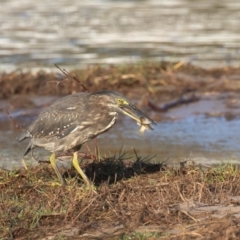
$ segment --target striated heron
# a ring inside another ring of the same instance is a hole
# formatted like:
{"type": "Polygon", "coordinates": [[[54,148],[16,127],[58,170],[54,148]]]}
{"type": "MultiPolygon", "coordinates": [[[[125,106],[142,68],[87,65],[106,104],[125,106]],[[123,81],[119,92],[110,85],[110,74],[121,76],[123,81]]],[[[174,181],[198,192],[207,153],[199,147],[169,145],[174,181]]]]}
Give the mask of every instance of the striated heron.
{"type": "Polygon", "coordinates": [[[157,124],[131,103],[123,96],[118,92],[106,90],[94,93],[81,92],[64,97],[54,103],[41,113],[35,121],[29,126],[27,130],[18,137],[18,141],[21,141],[27,138],[31,138],[23,157],[36,147],[42,147],[51,152],[50,162],[58,177],[61,183],[64,184],[63,178],[58,169],[56,162],[56,154],[64,152],[72,152],[73,154],[72,164],[88,186],[91,184],[79,165],[77,152],[79,151],[82,145],[86,142],[111,128],[114,124],[119,113],[123,113],[131,117],[141,126],[141,130],[149,129],[153,129],[151,125],[157,124]]]}

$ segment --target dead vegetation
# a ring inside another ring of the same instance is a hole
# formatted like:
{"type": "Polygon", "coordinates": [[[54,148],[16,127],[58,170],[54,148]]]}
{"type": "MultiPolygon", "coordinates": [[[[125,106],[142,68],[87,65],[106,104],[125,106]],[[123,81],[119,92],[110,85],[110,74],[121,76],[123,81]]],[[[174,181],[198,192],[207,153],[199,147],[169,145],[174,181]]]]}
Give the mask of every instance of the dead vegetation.
{"type": "Polygon", "coordinates": [[[129,95],[130,94],[139,96],[139,93],[156,98],[165,100],[173,97],[179,97],[189,92],[204,91],[229,91],[240,92],[240,86],[239,82],[240,78],[240,68],[210,69],[208,70],[181,63],[172,64],[172,63],[145,62],[143,63],[114,66],[112,65],[103,67],[96,65],[87,67],[86,69],[72,71],[70,74],[76,78],[80,82],[67,78],[64,72],[59,71],[48,73],[41,71],[35,73],[18,70],[8,74],[2,73],[0,77],[0,99],[7,99],[16,94],[59,95],[66,95],[75,92],[83,91],[82,84],[91,92],[106,89],[117,90],[129,95]],[[131,93],[128,92],[131,87],[131,93]],[[137,87],[135,92],[135,87],[137,87]]]}
{"type": "Polygon", "coordinates": [[[27,170],[21,169],[14,171],[0,171],[0,178],[1,196],[0,205],[1,216],[0,221],[0,239],[7,239],[149,239],[236,239],[240,237],[239,223],[240,183],[240,172],[237,167],[230,165],[220,166],[216,168],[205,168],[191,164],[178,169],[168,167],[163,164],[151,164],[138,158],[134,163],[115,156],[113,160],[108,158],[99,162],[95,162],[85,165],[85,171],[95,184],[96,188],[95,192],[88,190],[71,170],[65,174],[68,185],[63,187],[56,184],[55,175],[47,164],[31,167],[27,170]]]}

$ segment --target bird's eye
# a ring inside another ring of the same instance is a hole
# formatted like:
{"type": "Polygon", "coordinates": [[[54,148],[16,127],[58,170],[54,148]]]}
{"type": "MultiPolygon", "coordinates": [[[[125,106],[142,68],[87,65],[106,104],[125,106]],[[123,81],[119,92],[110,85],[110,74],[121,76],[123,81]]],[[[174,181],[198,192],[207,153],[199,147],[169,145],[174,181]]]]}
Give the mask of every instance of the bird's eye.
{"type": "Polygon", "coordinates": [[[119,98],[116,98],[116,103],[119,105],[129,105],[129,103],[123,99],[119,98]]]}

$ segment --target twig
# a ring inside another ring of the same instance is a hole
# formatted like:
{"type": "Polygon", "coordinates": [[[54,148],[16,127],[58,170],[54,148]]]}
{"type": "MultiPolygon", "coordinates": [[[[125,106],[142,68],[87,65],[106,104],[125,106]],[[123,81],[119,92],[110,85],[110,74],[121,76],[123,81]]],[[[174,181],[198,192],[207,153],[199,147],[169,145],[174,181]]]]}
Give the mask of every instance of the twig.
{"type": "Polygon", "coordinates": [[[187,211],[180,210],[180,212],[184,214],[196,222],[198,222],[198,220],[186,212],[187,211]]]}
{"type": "Polygon", "coordinates": [[[55,65],[65,76],[70,78],[71,79],[75,81],[82,86],[82,87],[84,91],[88,91],[88,89],[83,85],[85,84],[82,84],[80,80],[76,77],[75,76],[70,74],[66,69],[61,69],[56,63],[55,65]]]}
{"type": "Polygon", "coordinates": [[[81,215],[81,213],[82,215],[84,211],[85,212],[92,204],[97,198],[99,196],[95,196],[97,197],[94,197],[88,205],[80,212],[78,214],[73,220],[72,222],[74,223],[81,215]]]}
{"type": "Polygon", "coordinates": [[[16,128],[22,131],[25,129],[21,127],[13,118],[10,114],[7,108],[5,108],[5,109],[7,113],[7,114],[10,118],[14,124],[16,128]]]}
{"type": "Polygon", "coordinates": [[[14,239],[13,230],[13,222],[11,221],[9,228],[9,236],[10,240],[13,240],[14,239]]]}
{"type": "Polygon", "coordinates": [[[182,96],[179,98],[171,101],[162,105],[163,106],[158,106],[154,104],[154,103],[149,100],[147,100],[147,103],[150,108],[155,111],[160,112],[165,112],[171,108],[175,107],[181,104],[187,104],[193,102],[199,101],[200,98],[194,94],[193,94],[189,96],[182,96]]]}
{"type": "Polygon", "coordinates": [[[176,183],[176,185],[179,195],[183,202],[188,202],[186,200],[183,196],[180,190],[178,185],[176,183]]]}

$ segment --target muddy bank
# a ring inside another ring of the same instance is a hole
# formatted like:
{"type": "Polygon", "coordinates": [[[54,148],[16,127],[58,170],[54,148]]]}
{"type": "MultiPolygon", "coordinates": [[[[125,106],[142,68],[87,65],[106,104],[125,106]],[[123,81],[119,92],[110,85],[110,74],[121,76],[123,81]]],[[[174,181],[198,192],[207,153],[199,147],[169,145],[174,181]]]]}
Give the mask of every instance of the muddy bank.
{"type": "Polygon", "coordinates": [[[240,172],[236,167],[229,165],[213,168],[206,168],[196,165],[192,162],[185,163],[179,168],[170,168],[163,164],[151,164],[144,162],[139,158],[137,162],[130,164],[126,161],[114,157],[100,162],[94,162],[84,166],[87,174],[94,182],[96,188],[94,192],[86,189],[73,171],[67,171],[64,175],[69,185],[65,187],[59,186],[55,175],[47,164],[11,172],[0,170],[0,177],[2,201],[0,203],[1,214],[0,225],[0,233],[1,239],[91,239],[207,239],[238,239],[240,235],[239,228],[240,172]]]}

